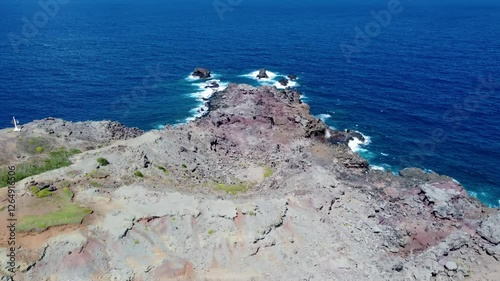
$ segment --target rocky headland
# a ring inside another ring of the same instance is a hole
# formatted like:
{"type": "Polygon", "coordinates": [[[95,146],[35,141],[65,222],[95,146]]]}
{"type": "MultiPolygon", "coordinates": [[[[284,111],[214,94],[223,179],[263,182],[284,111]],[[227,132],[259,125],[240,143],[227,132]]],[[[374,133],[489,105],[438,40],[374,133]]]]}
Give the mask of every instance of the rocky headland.
{"type": "Polygon", "coordinates": [[[74,123],[50,118],[26,124],[20,134],[7,129],[0,131],[2,165],[29,168],[30,161],[46,162],[62,153],[70,161],[37,175],[30,175],[16,182],[17,225],[16,246],[16,274],[9,273],[7,214],[7,188],[1,189],[0,261],[2,280],[131,280],[374,280],[500,280],[500,210],[485,207],[451,178],[409,167],[398,174],[371,169],[367,161],[351,151],[347,144],[362,135],[353,131],[335,131],[310,114],[309,106],[300,100],[300,94],[295,90],[232,84],[210,97],[205,115],[188,124],[145,132],[108,121],[74,123]]]}

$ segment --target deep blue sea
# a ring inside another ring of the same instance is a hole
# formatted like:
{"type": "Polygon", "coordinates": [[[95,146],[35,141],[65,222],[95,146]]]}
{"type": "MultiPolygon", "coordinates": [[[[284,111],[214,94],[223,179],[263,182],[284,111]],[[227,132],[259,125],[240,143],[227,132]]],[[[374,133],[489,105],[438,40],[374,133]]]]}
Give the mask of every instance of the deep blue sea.
{"type": "Polygon", "coordinates": [[[337,129],[355,128],[369,138],[369,142],[358,151],[374,165],[395,171],[407,166],[416,166],[452,176],[485,203],[495,206],[500,204],[500,38],[500,5],[469,1],[441,3],[403,0],[396,6],[394,0],[306,2],[280,1],[274,4],[248,0],[125,1],[41,0],[49,4],[46,12],[35,0],[0,0],[0,128],[9,127],[13,114],[23,123],[50,116],[76,121],[109,119],[145,129],[160,128],[164,125],[182,123],[195,115],[202,96],[209,94],[188,77],[196,66],[209,67],[221,83],[242,82],[254,85],[275,83],[281,75],[296,74],[298,86],[313,113],[337,129]],[[257,81],[246,75],[264,67],[278,76],[270,81],[257,81]]]}

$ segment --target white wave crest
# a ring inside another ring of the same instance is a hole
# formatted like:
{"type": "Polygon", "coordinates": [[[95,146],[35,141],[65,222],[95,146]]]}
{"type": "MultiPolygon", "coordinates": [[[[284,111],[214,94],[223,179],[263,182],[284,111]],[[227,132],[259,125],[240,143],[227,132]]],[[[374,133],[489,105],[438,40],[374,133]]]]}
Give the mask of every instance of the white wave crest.
{"type": "Polygon", "coordinates": [[[370,165],[370,167],[372,170],[376,170],[385,171],[385,168],[381,166],[374,165],[370,165]]]}
{"type": "Polygon", "coordinates": [[[274,86],[279,89],[285,89],[289,87],[296,87],[300,86],[297,82],[289,80],[287,86],[283,86],[279,81],[274,83],[273,86],[274,86]]]}
{"type": "Polygon", "coordinates": [[[268,78],[262,78],[260,79],[256,76],[259,74],[259,70],[246,74],[240,76],[248,78],[253,79],[260,82],[260,83],[264,83],[268,84],[270,83],[272,84],[278,81],[273,80],[278,76],[278,73],[267,70],[266,71],[268,78]]]}
{"type": "MultiPolygon", "coordinates": [[[[196,76],[194,76],[192,74],[188,75],[185,79],[187,81],[192,82],[203,81],[207,81],[206,79],[202,79],[196,76]]],[[[207,79],[214,79],[219,77],[219,74],[213,73],[211,73],[211,77],[207,79]]]]}
{"type": "Polygon", "coordinates": [[[315,118],[322,120],[324,122],[328,119],[332,117],[330,114],[318,114],[320,115],[316,115],[315,118]]]}
{"type": "MultiPolygon", "coordinates": [[[[209,99],[215,92],[225,90],[230,83],[222,82],[218,79],[211,79],[209,80],[204,80],[204,82],[198,83],[194,83],[191,85],[198,87],[199,91],[191,93],[190,96],[194,98],[198,101],[198,106],[190,110],[191,116],[186,118],[186,122],[190,122],[204,115],[208,111],[208,107],[206,105],[207,99],[209,99]],[[207,86],[211,86],[213,82],[219,84],[219,88],[207,88],[207,86]]],[[[201,79],[196,79],[199,80],[201,79]]]]}
{"type": "Polygon", "coordinates": [[[369,136],[366,136],[362,134],[365,140],[366,141],[361,141],[361,140],[357,138],[353,138],[353,140],[349,141],[348,145],[350,149],[354,152],[366,152],[367,150],[361,147],[369,145],[371,141],[371,140],[369,136]]]}

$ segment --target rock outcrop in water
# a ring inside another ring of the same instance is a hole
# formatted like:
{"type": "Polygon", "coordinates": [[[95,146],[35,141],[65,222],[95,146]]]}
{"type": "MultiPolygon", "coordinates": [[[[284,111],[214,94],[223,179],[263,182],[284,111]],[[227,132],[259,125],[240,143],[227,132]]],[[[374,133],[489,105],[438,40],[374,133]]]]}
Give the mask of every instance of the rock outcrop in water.
{"type": "Polygon", "coordinates": [[[257,77],[259,79],[269,78],[269,75],[268,77],[266,69],[262,68],[263,69],[260,69],[258,74],[257,77]]]}
{"type": "Polygon", "coordinates": [[[195,68],[194,72],[193,72],[192,76],[201,78],[202,79],[206,79],[211,77],[211,71],[205,68],[195,68]]]}
{"type": "Polygon", "coordinates": [[[282,79],[280,79],[279,82],[281,85],[286,87],[288,84],[289,83],[288,79],[284,78],[282,79]]]}
{"type": "MultiPolygon", "coordinates": [[[[216,92],[209,101],[206,115],[188,124],[145,133],[113,134],[106,123],[91,125],[99,134],[94,138],[89,130],[80,134],[89,136],[82,139],[72,123],[65,123],[73,133],[59,133],[62,129],[47,121],[30,123],[19,136],[2,129],[0,137],[12,143],[36,137],[81,148],[85,152],[73,156],[71,166],[27,178],[17,183],[18,220],[21,225],[29,215],[38,215],[41,221],[54,212],[59,212],[65,188],[74,193],[69,202],[90,209],[94,212],[77,223],[17,233],[17,243],[22,246],[17,250],[18,267],[15,280],[326,280],[497,280],[500,273],[499,252],[500,235],[499,210],[486,208],[449,177],[426,173],[418,169],[403,170],[400,176],[370,168],[367,162],[347,146],[350,140],[363,137],[352,131],[334,131],[310,114],[308,104],[302,103],[296,91],[231,84],[224,91],[216,92]],[[33,185],[55,187],[51,196],[39,198],[32,193],[33,185]],[[104,166],[96,161],[102,157],[110,163],[104,166]],[[89,142],[96,141],[93,148],[83,149],[89,142]],[[113,135],[122,137],[113,141],[113,135]],[[124,139],[135,134],[136,138],[124,139]]],[[[0,243],[0,266],[6,276],[8,246],[5,237],[0,243]]],[[[17,164],[20,160],[12,158],[8,164],[17,164]]],[[[5,211],[0,220],[6,222],[5,211]]],[[[1,224],[0,232],[8,229],[1,224]]]]}

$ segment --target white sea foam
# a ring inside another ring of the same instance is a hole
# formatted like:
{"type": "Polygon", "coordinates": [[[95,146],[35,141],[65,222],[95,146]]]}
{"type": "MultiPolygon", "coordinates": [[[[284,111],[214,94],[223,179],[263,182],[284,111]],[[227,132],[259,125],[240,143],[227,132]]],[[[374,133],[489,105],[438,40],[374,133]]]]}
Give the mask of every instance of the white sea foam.
{"type": "Polygon", "coordinates": [[[260,83],[267,84],[273,84],[278,81],[273,80],[279,75],[277,73],[267,70],[266,71],[268,78],[262,78],[260,79],[256,76],[259,74],[259,70],[243,75],[240,76],[248,78],[253,79],[260,82],[260,83]]]}
{"type": "Polygon", "coordinates": [[[279,89],[285,89],[289,87],[296,87],[300,86],[297,82],[293,81],[290,81],[289,79],[287,86],[283,86],[279,81],[276,82],[272,85],[279,89]]]}
{"type": "MultiPolygon", "coordinates": [[[[184,79],[190,82],[207,81],[209,81],[206,79],[202,79],[198,77],[194,76],[191,74],[184,79]]],[[[214,79],[219,77],[219,74],[213,73],[211,73],[211,77],[207,79],[214,79]]]]}
{"type": "Polygon", "coordinates": [[[382,153],[383,152],[379,153],[383,156],[388,156],[390,154],[382,153]]]}
{"type": "Polygon", "coordinates": [[[363,152],[368,151],[362,147],[370,144],[371,140],[370,137],[363,135],[363,136],[365,139],[365,141],[361,141],[361,140],[357,138],[353,138],[353,140],[349,141],[348,145],[350,149],[354,152],[363,152]]]}
{"type": "Polygon", "coordinates": [[[328,119],[332,117],[330,114],[318,114],[320,115],[316,115],[315,118],[320,119],[324,122],[328,119]]]}
{"type": "Polygon", "coordinates": [[[202,80],[198,77],[196,77],[191,74],[191,75],[188,76],[184,79],[191,82],[194,81],[202,80]]]}
{"type": "Polygon", "coordinates": [[[159,124],[161,125],[157,125],[156,124],[155,129],[162,130],[165,128],[165,125],[163,125],[159,124]]]}
{"type": "Polygon", "coordinates": [[[374,165],[370,165],[370,167],[372,170],[376,170],[385,171],[385,168],[381,166],[374,165]]]}
{"type": "Polygon", "coordinates": [[[348,145],[350,149],[354,152],[358,152],[360,149],[360,144],[361,146],[364,142],[357,138],[352,139],[354,140],[349,141],[348,145]]]}
{"type": "MultiPolygon", "coordinates": [[[[215,92],[225,90],[230,83],[222,82],[218,79],[211,79],[209,80],[203,80],[203,82],[192,83],[192,85],[198,87],[199,91],[194,92],[189,95],[194,98],[198,101],[198,106],[190,110],[191,116],[185,119],[187,123],[196,119],[197,118],[203,116],[207,112],[208,108],[206,105],[206,100],[210,98],[215,92]],[[206,88],[206,86],[210,86],[214,82],[220,85],[218,88],[206,88]]],[[[196,79],[196,81],[200,81],[202,79],[196,79]]]]}

